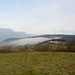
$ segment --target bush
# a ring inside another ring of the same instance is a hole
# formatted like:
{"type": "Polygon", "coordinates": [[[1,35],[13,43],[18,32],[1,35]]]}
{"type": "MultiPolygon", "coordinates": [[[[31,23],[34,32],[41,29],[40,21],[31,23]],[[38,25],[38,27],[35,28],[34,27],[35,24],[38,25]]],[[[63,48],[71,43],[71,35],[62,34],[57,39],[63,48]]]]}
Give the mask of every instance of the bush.
{"type": "Polygon", "coordinates": [[[75,52],[75,41],[70,41],[66,43],[66,47],[67,47],[66,51],[71,52],[75,52]]]}
{"type": "Polygon", "coordinates": [[[4,47],[0,49],[0,53],[9,53],[13,52],[12,49],[12,47],[11,46],[7,46],[5,47],[4,47]]]}
{"type": "Polygon", "coordinates": [[[27,46],[18,46],[17,48],[16,46],[17,52],[25,52],[30,48],[27,46]]]}
{"type": "Polygon", "coordinates": [[[51,46],[48,42],[47,44],[38,44],[34,47],[35,51],[46,52],[52,51],[51,46]]]}
{"type": "Polygon", "coordinates": [[[10,46],[6,46],[2,48],[0,48],[0,53],[7,53],[20,52],[27,52],[30,47],[26,46],[20,46],[14,47],[10,46]]]}
{"type": "Polygon", "coordinates": [[[53,51],[60,52],[75,52],[75,41],[69,41],[64,44],[57,45],[55,50],[53,51]]]}

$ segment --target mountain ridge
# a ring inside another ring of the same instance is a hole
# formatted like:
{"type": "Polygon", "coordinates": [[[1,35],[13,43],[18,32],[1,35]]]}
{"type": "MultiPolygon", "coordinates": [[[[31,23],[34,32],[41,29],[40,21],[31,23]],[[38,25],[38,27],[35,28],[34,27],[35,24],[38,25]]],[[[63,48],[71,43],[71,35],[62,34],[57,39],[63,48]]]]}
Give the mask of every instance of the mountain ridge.
{"type": "Polygon", "coordinates": [[[43,35],[41,35],[28,37],[18,38],[9,38],[2,41],[4,41],[8,42],[17,40],[27,38],[33,38],[40,37],[51,38],[58,37],[56,38],[61,37],[61,39],[68,40],[75,40],[75,35],[66,35],[62,34],[64,35],[60,34],[52,34],[54,35],[50,34],[45,35],[47,34],[43,35]]]}
{"type": "Polygon", "coordinates": [[[34,35],[30,34],[23,32],[18,32],[11,30],[13,29],[8,29],[0,28],[0,41],[7,40],[5,39],[12,38],[21,38],[33,36],[34,35]]]}

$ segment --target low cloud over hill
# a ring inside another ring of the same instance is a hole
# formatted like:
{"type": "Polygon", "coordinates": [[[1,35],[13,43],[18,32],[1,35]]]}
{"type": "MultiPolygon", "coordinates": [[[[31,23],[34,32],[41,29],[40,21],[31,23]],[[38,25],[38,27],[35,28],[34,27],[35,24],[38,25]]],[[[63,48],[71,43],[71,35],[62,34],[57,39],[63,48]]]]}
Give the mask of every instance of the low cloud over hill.
{"type": "Polygon", "coordinates": [[[16,32],[11,29],[8,29],[0,28],[0,41],[10,38],[20,38],[27,37],[31,36],[31,35],[24,32],[16,32]]]}

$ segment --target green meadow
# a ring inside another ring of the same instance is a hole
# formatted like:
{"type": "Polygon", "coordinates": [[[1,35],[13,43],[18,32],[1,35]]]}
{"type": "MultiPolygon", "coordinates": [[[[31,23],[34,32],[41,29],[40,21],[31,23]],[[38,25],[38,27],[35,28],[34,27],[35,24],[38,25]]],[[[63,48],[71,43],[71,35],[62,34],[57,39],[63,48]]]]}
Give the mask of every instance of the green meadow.
{"type": "Polygon", "coordinates": [[[21,52],[19,53],[0,53],[0,75],[75,75],[75,53],[69,52],[64,52],[66,53],[62,52],[21,52]]]}

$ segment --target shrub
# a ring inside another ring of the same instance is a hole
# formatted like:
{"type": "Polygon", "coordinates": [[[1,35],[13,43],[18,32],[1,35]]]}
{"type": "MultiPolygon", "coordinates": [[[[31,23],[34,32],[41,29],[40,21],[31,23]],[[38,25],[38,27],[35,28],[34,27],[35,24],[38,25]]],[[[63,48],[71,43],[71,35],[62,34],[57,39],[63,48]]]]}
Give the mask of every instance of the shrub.
{"type": "Polygon", "coordinates": [[[13,52],[12,49],[12,47],[10,46],[5,46],[7,47],[2,47],[4,48],[0,49],[0,53],[9,53],[13,52]]]}
{"type": "Polygon", "coordinates": [[[35,51],[45,52],[52,51],[51,46],[48,42],[47,44],[37,44],[34,49],[35,49],[35,51]]]}
{"type": "Polygon", "coordinates": [[[58,52],[75,52],[75,41],[69,41],[64,44],[57,45],[55,51],[58,52]]]}
{"type": "Polygon", "coordinates": [[[66,43],[66,47],[67,47],[66,51],[71,52],[75,52],[75,41],[70,41],[66,43]]]}
{"type": "Polygon", "coordinates": [[[17,52],[25,52],[30,48],[27,46],[18,46],[17,48],[16,46],[17,52]]]}

